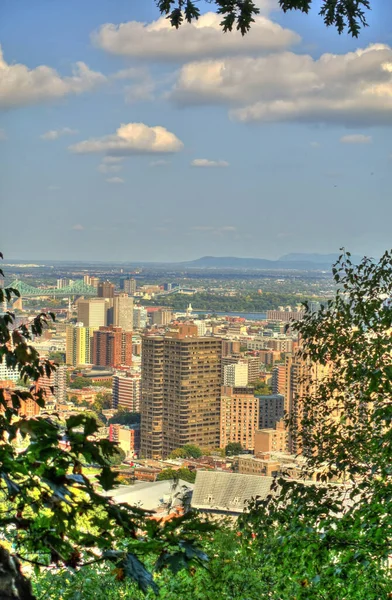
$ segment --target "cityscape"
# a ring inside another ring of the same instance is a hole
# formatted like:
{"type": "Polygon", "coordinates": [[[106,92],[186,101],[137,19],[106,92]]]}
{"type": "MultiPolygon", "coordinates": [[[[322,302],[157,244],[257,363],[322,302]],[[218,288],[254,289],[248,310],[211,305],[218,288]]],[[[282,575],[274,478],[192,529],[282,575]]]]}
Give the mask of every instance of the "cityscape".
{"type": "Polygon", "coordinates": [[[3,219],[0,265],[0,600],[386,600],[392,597],[392,283],[391,217],[392,3],[379,0],[19,0],[0,0],[0,199],[3,219]]]}

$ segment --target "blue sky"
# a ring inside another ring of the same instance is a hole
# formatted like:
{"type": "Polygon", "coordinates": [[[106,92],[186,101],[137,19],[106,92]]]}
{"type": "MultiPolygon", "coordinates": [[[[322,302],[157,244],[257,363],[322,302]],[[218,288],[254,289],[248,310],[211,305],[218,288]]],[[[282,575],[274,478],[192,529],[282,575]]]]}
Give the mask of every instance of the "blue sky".
{"type": "MultiPolygon", "coordinates": [[[[251,36],[223,36],[213,15],[206,15],[199,25],[175,32],[160,24],[154,0],[2,0],[0,11],[0,42],[4,58],[0,62],[0,198],[9,220],[3,228],[2,250],[7,258],[73,260],[186,260],[205,255],[229,255],[274,258],[289,252],[333,252],[343,245],[355,253],[377,255],[390,246],[392,162],[392,8],[389,2],[375,0],[368,27],[357,41],[324,27],[315,9],[308,17],[296,13],[283,15],[267,0],[260,0],[262,15],[251,36]]],[[[212,5],[201,5],[205,13],[212,5]]]]}

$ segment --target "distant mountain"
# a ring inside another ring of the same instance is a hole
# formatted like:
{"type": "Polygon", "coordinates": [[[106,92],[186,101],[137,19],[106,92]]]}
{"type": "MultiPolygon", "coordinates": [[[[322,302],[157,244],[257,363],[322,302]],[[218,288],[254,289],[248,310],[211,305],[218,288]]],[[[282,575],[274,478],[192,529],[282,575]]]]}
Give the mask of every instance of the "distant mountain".
{"type": "MultiPolygon", "coordinates": [[[[206,256],[195,260],[181,263],[181,267],[204,269],[246,269],[269,270],[329,270],[334,260],[327,257],[324,261],[312,261],[308,259],[301,259],[287,258],[283,257],[278,260],[272,260],[257,258],[221,257],[206,256]]],[[[320,255],[301,255],[304,256],[322,256],[320,255]]]]}
{"type": "MultiPolygon", "coordinates": [[[[331,265],[337,260],[340,255],[339,253],[328,254],[306,253],[291,253],[283,256],[278,259],[278,261],[287,262],[309,262],[317,264],[326,264],[331,265]]],[[[351,258],[352,262],[356,263],[361,261],[362,257],[353,255],[351,258]]]]}

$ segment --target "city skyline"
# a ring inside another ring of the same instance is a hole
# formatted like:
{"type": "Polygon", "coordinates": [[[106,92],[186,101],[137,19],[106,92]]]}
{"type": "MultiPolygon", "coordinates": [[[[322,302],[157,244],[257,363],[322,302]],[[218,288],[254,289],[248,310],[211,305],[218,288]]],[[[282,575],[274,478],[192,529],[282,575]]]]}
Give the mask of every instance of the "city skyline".
{"type": "Polygon", "coordinates": [[[0,28],[1,57],[0,62],[0,192],[7,204],[18,206],[18,243],[12,226],[4,234],[2,250],[8,258],[31,257],[35,259],[169,261],[187,260],[206,255],[247,256],[274,258],[288,252],[335,252],[343,245],[358,254],[380,255],[389,245],[391,162],[390,144],[392,65],[391,35],[388,28],[392,9],[386,2],[374,7],[358,40],[325,28],[315,9],[308,17],[297,13],[283,15],[271,1],[260,0],[261,14],[248,36],[223,35],[209,4],[200,3],[204,15],[198,23],[172,31],[151,0],[140,2],[85,1],[82,6],[74,0],[52,6],[41,0],[32,5],[23,0],[15,7],[9,1],[2,9],[0,28]]]}

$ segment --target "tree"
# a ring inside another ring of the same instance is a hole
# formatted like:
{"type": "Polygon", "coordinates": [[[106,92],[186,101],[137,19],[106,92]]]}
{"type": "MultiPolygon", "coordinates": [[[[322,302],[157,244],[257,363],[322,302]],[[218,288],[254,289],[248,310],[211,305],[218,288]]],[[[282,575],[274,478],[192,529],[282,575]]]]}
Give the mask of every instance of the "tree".
{"type": "Polygon", "coordinates": [[[280,598],[314,599],[325,598],[374,600],[389,597],[392,591],[389,563],[392,551],[391,476],[392,452],[392,339],[392,252],[386,252],[378,263],[365,257],[357,267],[352,263],[349,253],[343,253],[332,269],[337,290],[335,298],[317,313],[306,312],[305,319],[295,324],[302,343],[297,362],[301,392],[292,418],[288,420],[291,436],[306,458],[302,481],[278,480],[269,498],[262,502],[254,501],[249,514],[242,518],[243,531],[251,540],[255,535],[254,548],[263,555],[265,575],[269,571],[272,591],[268,597],[274,600],[280,598]],[[312,476],[317,478],[318,484],[307,483],[312,476]]]}
{"type": "Polygon", "coordinates": [[[106,409],[110,409],[112,404],[112,396],[111,392],[106,392],[108,393],[99,393],[97,394],[93,403],[93,407],[97,412],[101,412],[106,409]]]}
{"type": "Polygon", "coordinates": [[[72,389],[82,389],[86,387],[90,387],[91,385],[91,379],[80,376],[78,376],[70,383],[69,387],[72,389]]]}
{"type": "MultiPolygon", "coordinates": [[[[365,10],[370,10],[370,0],[321,0],[320,14],[326,26],[334,26],[341,34],[346,28],[353,37],[358,37],[361,27],[367,26],[365,10]]],[[[218,14],[222,15],[221,25],[224,32],[230,32],[235,28],[244,36],[249,30],[254,20],[260,11],[253,0],[207,0],[210,4],[215,4],[218,14]]],[[[200,11],[197,5],[197,0],[156,0],[157,5],[162,14],[166,15],[172,26],[178,28],[184,21],[191,22],[200,16],[200,11]]],[[[279,0],[280,8],[285,12],[296,10],[308,14],[313,4],[312,0],[279,0]]]]}
{"type": "Polygon", "coordinates": [[[197,446],[193,444],[187,444],[182,447],[183,452],[184,451],[186,459],[187,458],[192,458],[196,459],[201,457],[202,453],[201,449],[197,446]]]}
{"type": "MultiPolygon", "coordinates": [[[[143,510],[123,504],[119,505],[100,493],[84,472],[84,464],[98,465],[97,481],[105,491],[116,485],[116,476],[110,469],[110,459],[117,452],[116,445],[105,439],[97,439],[96,434],[98,428],[95,418],[85,414],[73,415],[62,422],[54,415],[39,415],[29,419],[24,416],[27,402],[41,409],[45,409],[45,390],[39,387],[39,380],[45,375],[49,376],[57,368],[49,361],[41,361],[38,351],[30,343],[31,339],[40,335],[55,315],[40,313],[29,323],[15,326],[13,313],[7,312],[0,316],[0,357],[8,368],[18,369],[23,381],[30,380],[36,384],[29,390],[0,388],[0,528],[0,586],[5,584],[8,597],[2,589],[3,598],[33,600],[30,584],[20,569],[20,562],[29,562],[39,569],[52,568],[68,570],[72,573],[88,565],[98,563],[114,565],[119,578],[130,577],[144,590],[151,589],[158,593],[158,587],[150,571],[146,569],[143,561],[148,555],[158,571],[168,566],[176,570],[192,561],[203,562],[204,556],[197,547],[195,534],[202,525],[193,517],[171,521],[171,527],[164,525],[157,530],[143,510]],[[18,435],[28,442],[23,451],[18,451],[14,443],[18,435]],[[63,439],[67,441],[67,450],[58,443],[63,439]]],[[[19,292],[11,288],[0,289],[0,303],[19,296],[19,292]]]]}
{"type": "Polygon", "coordinates": [[[255,382],[254,387],[254,393],[260,395],[268,395],[272,393],[272,388],[262,380],[259,380],[255,382]]]}
{"type": "Polygon", "coordinates": [[[140,413],[134,413],[122,408],[120,408],[109,420],[109,424],[116,424],[125,425],[140,424],[140,413]]]}
{"type": "Polygon", "coordinates": [[[117,446],[114,453],[113,454],[110,458],[110,464],[114,466],[118,466],[122,464],[126,457],[126,453],[124,451],[121,447],[117,446]]]}
{"type": "Polygon", "coordinates": [[[225,446],[225,455],[227,456],[231,456],[239,454],[244,451],[243,450],[242,446],[240,443],[236,442],[231,442],[225,446]]]}
{"type": "Polygon", "coordinates": [[[194,483],[196,478],[196,472],[185,467],[177,470],[170,468],[163,469],[157,476],[157,481],[168,480],[175,480],[175,481],[180,479],[186,481],[190,483],[194,483]]]}
{"type": "Polygon", "coordinates": [[[48,356],[48,359],[55,362],[59,364],[64,364],[65,362],[65,355],[63,352],[57,351],[52,351],[54,352],[50,352],[48,356]]]}

